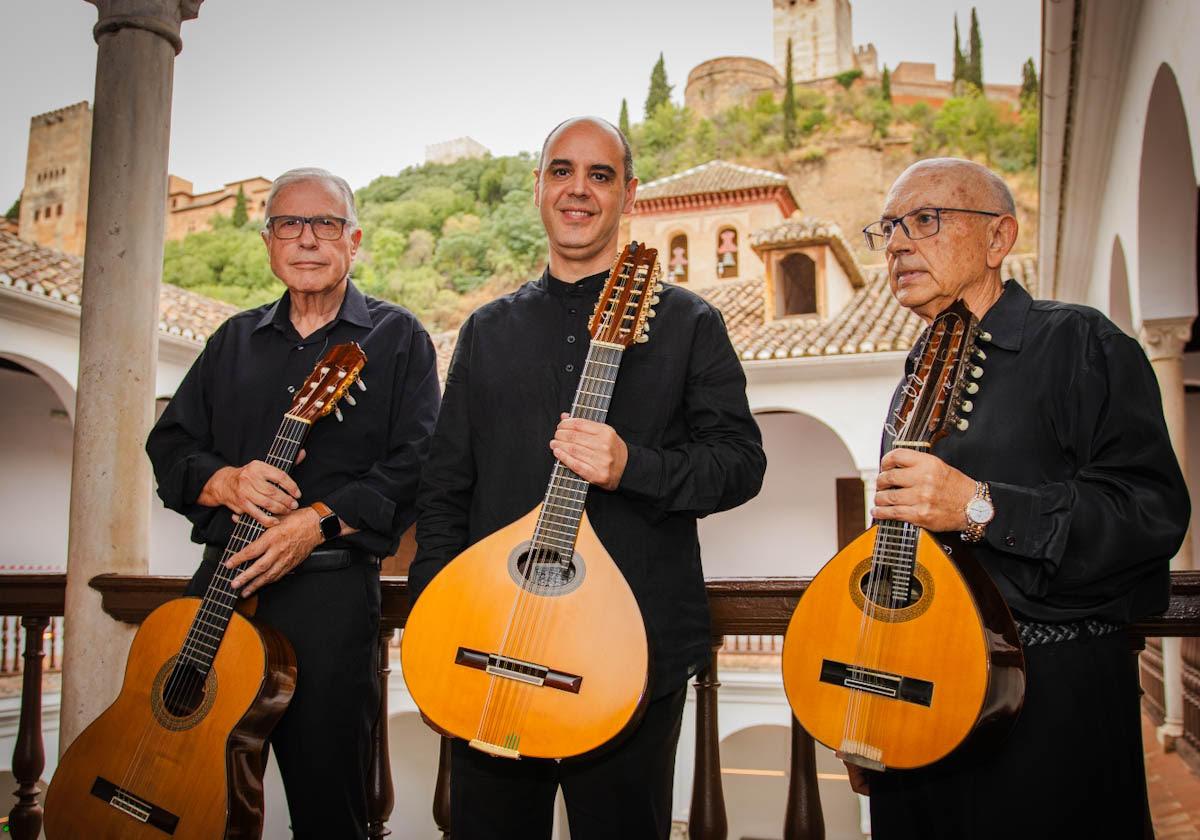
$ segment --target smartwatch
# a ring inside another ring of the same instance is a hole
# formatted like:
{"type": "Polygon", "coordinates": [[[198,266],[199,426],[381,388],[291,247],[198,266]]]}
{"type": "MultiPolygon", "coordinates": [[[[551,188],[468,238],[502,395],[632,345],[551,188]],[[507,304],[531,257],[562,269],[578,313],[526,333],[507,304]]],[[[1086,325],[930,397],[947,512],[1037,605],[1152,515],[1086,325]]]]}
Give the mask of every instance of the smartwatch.
{"type": "Polygon", "coordinates": [[[318,513],[319,519],[319,526],[323,539],[327,541],[339,536],[341,532],[341,523],[338,516],[323,502],[318,501],[313,503],[309,506],[318,513]]]}

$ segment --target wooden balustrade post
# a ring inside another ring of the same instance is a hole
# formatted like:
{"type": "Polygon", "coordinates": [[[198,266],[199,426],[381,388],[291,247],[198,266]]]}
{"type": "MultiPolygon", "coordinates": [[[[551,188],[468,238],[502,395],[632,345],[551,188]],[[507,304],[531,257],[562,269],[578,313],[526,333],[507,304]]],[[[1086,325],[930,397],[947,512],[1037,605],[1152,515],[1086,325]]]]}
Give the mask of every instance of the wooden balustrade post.
{"type": "Polygon", "coordinates": [[[825,829],[819,793],[814,741],[793,715],[791,721],[791,742],[790,773],[784,831],[784,840],[825,840],[825,829]]]}
{"type": "Polygon", "coordinates": [[[695,766],[688,830],[690,840],[725,840],[728,830],[721,775],[718,723],[718,651],[725,641],[722,636],[714,640],[710,664],[697,674],[695,683],[696,697],[695,766]]]}
{"type": "Polygon", "coordinates": [[[386,625],[381,627],[378,639],[378,678],[380,694],[378,713],[372,730],[372,755],[368,781],[367,801],[368,821],[367,833],[370,840],[380,840],[391,833],[386,825],[394,806],[394,789],[390,766],[388,715],[388,677],[390,673],[390,642],[395,629],[386,625]]]}
{"type": "Polygon", "coordinates": [[[443,735],[440,740],[439,763],[432,808],[432,813],[436,826],[442,834],[443,840],[449,840],[451,828],[450,819],[450,804],[451,740],[443,735]]]}
{"type": "Polygon", "coordinates": [[[38,801],[39,791],[37,784],[45,765],[42,725],[42,684],[43,632],[49,621],[48,617],[23,617],[21,623],[25,630],[24,663],[21,705],[18,733],[13,756],[13,772],[19,785],[15,793],[18,800],[9,814],[9,830],[15,840],[36,840],[42,829],[43,809],[38,801]]]}

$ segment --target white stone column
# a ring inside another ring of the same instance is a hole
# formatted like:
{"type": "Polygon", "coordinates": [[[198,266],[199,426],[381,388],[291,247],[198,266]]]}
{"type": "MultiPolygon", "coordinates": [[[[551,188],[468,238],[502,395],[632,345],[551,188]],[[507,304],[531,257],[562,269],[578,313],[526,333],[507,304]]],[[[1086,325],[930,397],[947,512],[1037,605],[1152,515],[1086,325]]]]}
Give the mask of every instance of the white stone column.
{"type": "Polygon", "coordinates": [[[860,469],[860,475],[863,482],[863,488],[865,500],[865,520],[863,524],[864,531],[871,524],[871,510],[874,505],[874,497],[876,490],[876,483],[879,473],[878,467],[864,469],[860,469]]]}
{"type": "Polygon", "coordinates": [[[80,351],[71,490],[60,740],[60,752],[118,695],[133,629],[104,615],[99,595],[87,585],[92,576],[106,572],[147,573],[151,475],[143,446],[153,418],[173,72],[174,58],[181,49],[181,20],[196,18],[201,0],[87,0],[97,6],[100,18],[93,32],[98,45],[80,338],[80,351]]]}
{"type": "MultiPolygon", "coordinates": [[[[1148,320],[1143,323],[1139,337],[1159,381],[1165,418],[1172,444],[1182,468],[1186,470],[1186,418],[1183,370],[1183,349],[1191,334],[1192,317],[1148,320]]],[[[1183,734],[1183,700],[1181,638],[1165,637],[1162,641],[1164,700],[1164,721],[1157,731],[1157,738],[1167,752],[1173,749],[1175,740],[1183,734]]],[[[1171,570],[1193,569],[1190,533],[1171,563],[1171,570]]]]}

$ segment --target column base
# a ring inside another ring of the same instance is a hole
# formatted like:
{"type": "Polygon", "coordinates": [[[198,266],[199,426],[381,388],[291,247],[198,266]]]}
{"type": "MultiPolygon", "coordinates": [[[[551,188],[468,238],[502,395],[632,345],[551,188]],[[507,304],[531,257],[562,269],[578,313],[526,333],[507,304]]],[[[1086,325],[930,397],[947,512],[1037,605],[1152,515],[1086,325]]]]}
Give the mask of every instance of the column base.
{"type": "Polygon", "coordinates": [[[1164,752],[1173,752],[1176,748],[1176,740],[1183,738],[1183,728],[1180,722],[1165,722],[1156,728],[1155,733],[1156,740],[1162,747],[1164,752]]]}

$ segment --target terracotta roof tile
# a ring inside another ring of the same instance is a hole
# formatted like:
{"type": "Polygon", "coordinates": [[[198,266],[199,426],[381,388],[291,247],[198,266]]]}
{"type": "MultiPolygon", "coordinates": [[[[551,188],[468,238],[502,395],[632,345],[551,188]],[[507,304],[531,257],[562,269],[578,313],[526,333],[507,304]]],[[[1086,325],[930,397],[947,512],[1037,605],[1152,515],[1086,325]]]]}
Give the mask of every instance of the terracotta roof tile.
{"type": "Polygon", "coordinates": [[[748,167],[719,160],[714,160],[701,165],[639,186],[636,199],[639,203],[665,198],[704,194],[730,192],[748,189],[785,186],[789,183],[786,177],[776,172],[748,167]]]}
{"type": "MultiPolygon", "coordinates": [[[[0,231],[0,284],[30,294],[79,306],[82,292],[82,258],[22,241],[12,234],[0,231]]],[[[227,318],[238,311],[237,307],[163,282],[161,286],[159,331],[201,343],[227,318]]]]}

